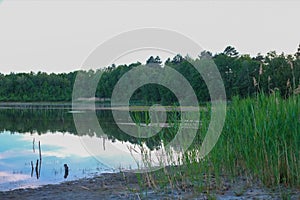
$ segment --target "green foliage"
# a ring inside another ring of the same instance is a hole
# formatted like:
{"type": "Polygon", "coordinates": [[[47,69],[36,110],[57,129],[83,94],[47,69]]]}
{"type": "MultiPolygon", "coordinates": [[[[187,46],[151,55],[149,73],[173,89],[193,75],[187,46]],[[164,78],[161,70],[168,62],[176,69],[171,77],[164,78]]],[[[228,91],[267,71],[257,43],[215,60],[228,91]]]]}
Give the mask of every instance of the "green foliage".
{"type": "Polygon", "coordinates": [[[72,87],[77,73],[74,72],[66,74],[49,74],[38,72],[40,73],[35,74],[31,72],[30,74],[25,73],[21,73],[17,74],[12,73],[8,75],[0,75],[0,101],[21,101],[25,102],[34,101],[70,101],[71,99],[72,87]]]}
{"type": "MultiPolygon", "coordinates": [[[[227,187],[230,180],[239,184],[242,179],[246,180],[248,184],[263,185],[274,189],[279,188],[299,188],[300,184],[300,128],[299,124],[300,108],[300,96],[293,96],[288,99],[283,99],[278,92],[268,96],[262,93],[253,98],[240,99],[239,97],[233,97],[232,101],[228,107],[226,119],[222,133],[217,143],[209,154],[205,158],[200,157],[201,147],[202,142],[210,122],[210,108],[201,111],[201,126],[194,142],[186,152],[178,151],[174,151],[170,153],[166,152],[167,167],[146,175],[162,188],[167,188],[169,185],[173,189],[179,188],[183,190],[193,188],[194,191],[209,192],[215,189],[220,190],[227,187]],[[179,161],[176,160],[174,155],[179,155],[179,161]]],[[[237,196],[242,194],[245,189],[241,188],[235,192],[237,196]]],[[[150,164],[149,155],[146,154],[144,162],[150,164]]]]}
{"type": "MultiPolygon", "coordinates": [[[[228,100],[237,95],[241,97],[253,97],[259,92],[263,92],[268,95],[277,89],[282,97],[287,98],[298,88],[300,91],[300,61],[299,52],[294,55],[277,55],[276,52],[269,52],[266,56],[258,55],[255,58],[248,55],[240,55],[234,47],[229,46],[223,52],[213,56],[211,52],[207,51],[200,52],[199,58],[193,59],[186,57],[185,58],[178,54],[172,59],[168,58],[164,64],[178,71],[187,79],[194,90],[200,102],[208,102],[210,98],[207,87],[201,76],[191,63],[195,62],[199,62],[205,65],[206,61],[211,59],[216,65],[219,70],[225,86],[227,96],[228,100]]],[[[36,73],[13,73],[6,75],[0,74],[0,101],[18,101],[26,102],[33,101],[37,102],[42,101],[71,101],[74,82],[77,74],[81,77],[83,88],[79,91],[81,96],[89,99],[91,92],[95,91],[95,96],[101,98],[110,98],[115,85],[124,74],[135,67],[154,67],[159,70],[164,70],[161,60],[158,56],[155,57],[151,56],[146,62],[146,66],[142,66],[139,62],[128,65],[110,66],[103,69],[84,71],[77,71],[68,73],[56,74],[49,74],[40,72],[36,73]],[[98,87],[96,89],[92,88],[94,84],[98,87]],[[97,81],[101,73],[101,79],[97,81]]],[[[160,85],[148,84],[138,89],[131,98],[132,102],[142,102],[147,104],[160,103],[164,105],[173,105],[179,101],[176,98],[170,90],[160,85]]],[[[176,81],[176,79],[170,75],[167,79],[172,81],[176,81]]]]}
{"type": "MultiPolygon", "coordinates": [[[[194,173],[193,177],[188,175],[189,178],[194,178],[201,179],[202,174],[213,174],[216,179],[222,175],[230,176],[234,179],[242,176],[251,180],[260,180],[267,186],[277,186],[282,184],[286,186],[295,187],[300,187],[300,128],[299,124],[300,108],[300,97],[293,96],[286,100],[282,99],[278,93],[274,93],[269,97],[261,93],[257,97],[253,98],[240,99],[239,97],[234,97],[228,108],[226,119],[221,136],[213,149],[208,156],[202,159],[197,156],[200,151],[201,143],[201,137],[191,146],[189,151],[185,153],[183,164],[186,165],[186,174],[192,173],[196,169],[203,170],[198,178],[194,173]]],[[[209,120],[209,115],[202,115],[202,126],[199,132],[206,133],[209,120]]]]}

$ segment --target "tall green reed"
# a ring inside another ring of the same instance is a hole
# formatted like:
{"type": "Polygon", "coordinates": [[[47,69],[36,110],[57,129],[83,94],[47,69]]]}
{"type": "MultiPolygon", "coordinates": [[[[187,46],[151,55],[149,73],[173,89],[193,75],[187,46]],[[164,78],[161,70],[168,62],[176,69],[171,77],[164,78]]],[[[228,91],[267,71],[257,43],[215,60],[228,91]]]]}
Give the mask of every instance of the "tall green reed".
{"type": "MultiPolygon", "coordinates": [[[[279,94],[274,93],[268,97],[261,93],[255,98],[241,99],[234,97],[228,108],[226,120],[221,137],[211,153],[207,157],[211,164],[214,174],[226,174],[232,177],[245,176],[259,179],[268,186],[283,184],[290,186],[300,186],[300,176],[299,172],[300,168],[299,150],[300,142],[300,128],[299,124],[300,116],[300,97],[294,96],[286,100],[282,99],[279,94]]],[[[198,145],[192,148],[197,149],[198,145]]],[[[200,129],[205,130],[205,126],[200,129]]]]}
{"type": "MultiPolygon", "coordinates": [[[[283,185],[291,187],[300,187],[300,96],[292,96],[288,99],[282,99],[279,94],[275,93],[268,96],[259,93],[255,98],[240,99],[239,97],[234,97],[228,105],[226,119],[222,133],[217,143],[211,152],[204,158],[200,158],[199,154],[202,142],[205,136],[210,120],[210,105],[207,105],[207,110],[201,110],[200,114],[201,126],[193,143],[187,151],[181,153],[180,161],[175,162],[172,153],[166,154],[170,157],[168,160],[168,169],[155,172],[151,178],[164,186],[168,181],[171,185],[185,184],[183,185],[192,185],[200,190],[208,190],[212,187],[222,187],[224,177],[228,177],[233,180],[241,176],[250,180],[258,180],[267,186],[274,186],[283,185]]],[[[163,145],[167,144],[170,139],[170,135],[174,136],[179,125],[178,112],[173,111],[174,118],[170,117],[168,119],[172,126],[167,130],[163,130],[159,137],[163,145]]]]}

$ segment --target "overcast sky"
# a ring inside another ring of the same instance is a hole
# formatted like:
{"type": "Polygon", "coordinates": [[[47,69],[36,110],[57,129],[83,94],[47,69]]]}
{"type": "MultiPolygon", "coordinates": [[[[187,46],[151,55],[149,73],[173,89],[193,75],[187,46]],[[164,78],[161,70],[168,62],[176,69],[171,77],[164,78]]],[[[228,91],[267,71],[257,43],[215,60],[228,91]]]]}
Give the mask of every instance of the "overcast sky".
{"type": "MultiPolygon", "coordinates": [[[[274,49],[278,52],[295,53],[300,41],[299,13],[300,1],[265,0],[261,1],[223,1],[219,0],[211,1],[121,1],[73,1],[69,0],[61,1],[34,1],[0,0],[0,73],[37,71],[56,72],[68,72],[78,69],[89,54],[94,49],[100,44],[113,36],[129,30],[146,27],[157,27],[176,31],[189,37],[199,44],[202,48],[209,50],[214,53],[223,51],[227,45],[233,45],[240,53],[255,55],[260,52],[264,54],[274,49]]],[[[129,58],[133,61],[145,58],[137,56],[129,58]]]]}

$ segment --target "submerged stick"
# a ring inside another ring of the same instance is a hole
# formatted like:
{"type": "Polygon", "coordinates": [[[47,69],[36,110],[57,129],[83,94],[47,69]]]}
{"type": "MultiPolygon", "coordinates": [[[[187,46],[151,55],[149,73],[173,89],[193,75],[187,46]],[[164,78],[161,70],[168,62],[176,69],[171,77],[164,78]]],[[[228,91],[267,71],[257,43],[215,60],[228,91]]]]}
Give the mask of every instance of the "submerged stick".
{"type": "Polygon", "coordinates": [[[69,173],[69,169],[67,164],[64,164],[65,171],[64,178],[66,179],[68,177],[69,173]]]}
{"type": "Polygon", "coordinates": [[[36,176],[38,180],[39,178],[39,169],[38,171],[39,160],[37,160],[36,163],[35,172],[36,170],[36,176]]]}
{"type": "Polygon", "coordinates": [[[38,144],[39,148],[39,154],[40,160],[39,158],[40,163],[38,173],[38,177],[40,177],[41,172],[42,158],[41,151],[40,140],[39,142],[39,146],[38,144]]]}
{"type": "Polygon", "coordinates": [[[39,147],[39,152],[40,162],[42,160],[41,151],[40,142],[40,140],[38,145],[39,147]]]}
{"type": "Polygon", "coordinates": [[[35,154],[35,138],[33,138],[33,151],[35,154]]]}
{"type": "Polygon", "coordinates": [[[31,174],[31,178],[33,176],[34,166],[33,165],[33,161],[31,161],[31,168],[32,166],[31,174]]]}
{"type": "Polygon", "coordinates": [[[103,148],[105,152],[105,138],[103,136],[102,140],[103,138],[103,148]]]}

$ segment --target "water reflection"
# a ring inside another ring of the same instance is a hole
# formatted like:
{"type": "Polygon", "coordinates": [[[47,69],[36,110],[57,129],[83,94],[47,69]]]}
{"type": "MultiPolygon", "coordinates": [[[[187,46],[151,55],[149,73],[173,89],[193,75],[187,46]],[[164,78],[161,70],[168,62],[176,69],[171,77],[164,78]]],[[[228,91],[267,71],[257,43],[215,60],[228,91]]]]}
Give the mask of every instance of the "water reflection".
{"type": "MultiPolygon", "coordinates": [[[[7,110],[0,110],[0,190],[6,190],[25,187],[37,187],[44,184],[57,183],[67,180],[74,180],[79,178],[92,176],[98,173],[107,172],[112,172],[118,169],[132,169],[137,168],[137,163],[134,157],[130,156],[130,151],[143,143],[150,149],[155,149],[160,147],[162,141],[160,137],[166,140],[173,138],[171,129],[163,128],[162,132],[150,138],[144,139],[136,138],[122,132],[115,123],[109,110],[105,111],[98,111],[97,116],[105,135],[101,135],[93,130],[91,130],[83,135],[78,135],[73,120],[73,114],[85,114],[83,113],[71,113],[67,110],[45,110],[31,109],[19,110],[15,109],[7,110]],[[97,155],[92,156],[85,148],[82,141],[86,144],[97,147],[97,155]],[[165,133],[164,137],[160,136],[165,133]],[[98,160],[93,157],[96,156],[98,160]]],[[[145,122],[148,114],[139,112],[131,115],[137,115],[141,123],[145,122]]],[[[88,120],[89,113],[84,113],[87,115],[86,120],[88,120]]],[[[139,151],[135,153],[139,156],[139,151]]]]}
{"type": "Polygon", "coordinates": [[[0,139],[1,143],[0,148],[0,190],[5,190],[26,187],[36,187],[44,184],[57,183],[67,180],[74,180],[80,178],[92,176],[96,173],[107,172],[112,172],[113,169],[97,161],[86,152],[80,143],[79,137],[66,133],[61,133],[57,132],[57,134],[49,133],[41,135],[26,133],[13,133],[5,131],[0,134],[0,139]],[[42,157],[40,161],[38,151],[32,152],[32,138],[34,137],[41,141],[42,157]],[[71,141],[78,141],[70,147],[67,142],[63,144],[63,139],[70,138],[71,141]],[[63,164],[68,163],[68,168],[67,175],[63,164]],[[76,145],[76,151],[73,150],[76,145]],[[60,136],[60,140],[56,139],[60,136]]]}
{"type": "MultiPolygon", "coordinates": [[[[75,127],[73,119],[73,114],[84,115],[87,122],[90,118],[90,113],[86,112],[73,113],[72,111],[55,109],[57,110],[28,109],[5,109],[0,111],[0,132],[6,130],[11,132],[24,133],[38,133],[39,135],[47,133],[54,133],[58,132],[63,133],[68,133],[77,135],[76,127],[75,127]]],[[[117,140],[125,142],[129,142],[132,144],[139,144],[144,141],[150,149],[160,148],[161,144],[161,137],[164,133],[164,140],[170,140],[175,136],[171,133],[177,131],[171,129],[175,127],[163,127],[163,130],[155,136],[147,139],[142,140],[139,138],[133,137],[121,131],[117,125],[116,125],[110,110],[101,110],[96,112],[98,120],[105,135],[102,135],[94,130],[90,129],[90,131],[83,134],[93,136],[96,132],[96,137],[105,138],[113,142],[117,140]]],[[[145,123],[149,117],[148,112],[131,112],[132,117],[138,119],[140,123],[145,123]]],[[[180,118],[179,113],[168,114],[168,120],[176,120],[180,118]]],[[[135,126],[135,124],[126,124],[129,126],[135,126]]]]}
{"type": "MultiPolygon", "coordinates": [[[[11,109],[2,109],[0,115],[0,190],[6,190],[25,187],[37,187],[44,184],[53,183],[58,183],[67,180],[74,180],[79,178],[92,176],[98,173],[107,172],[112,172],[118,169],[132,169],[137,168],[137,163],[134,157],[129,153],[138,145],[145,144],[150,149],[159,148],[162,142],[160,134],[168,134],[163,138],[171,140],[172,136],[170,129],[165,129],[159,134],[153,137],[145,139],[141,139],[133,137],[122,132],[114,122],[111,111],[107,110],[97,112],[98,119],[105,134],[100,134],[91,129],[82,135],[77,134],[73,119],[73,114],[87,114],[86,120],[88,120],[88,113],[71,113],[67,110],[11,109]],[[91,155],[82,143],[97,147],[97,155],[91,155]]],[[[139,121],[144,123],[147,117],[147,113],[142,113],[132,113],[133,117],[138,116],[139,121]]],[[[138,157],[140,153],[134,150],[138,157]]],[[[135,124],[127,124],[130,126],[135,124]]]]}

